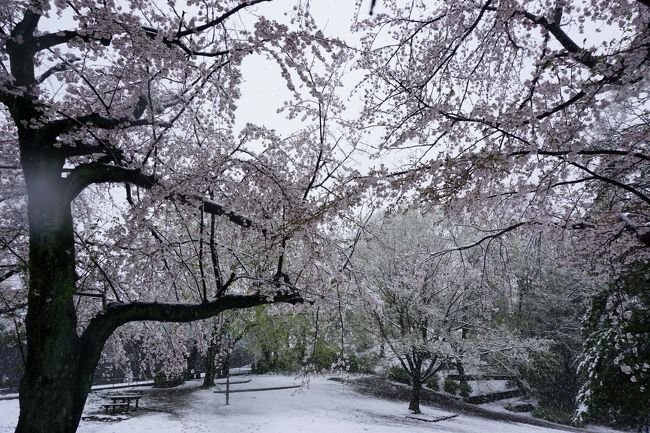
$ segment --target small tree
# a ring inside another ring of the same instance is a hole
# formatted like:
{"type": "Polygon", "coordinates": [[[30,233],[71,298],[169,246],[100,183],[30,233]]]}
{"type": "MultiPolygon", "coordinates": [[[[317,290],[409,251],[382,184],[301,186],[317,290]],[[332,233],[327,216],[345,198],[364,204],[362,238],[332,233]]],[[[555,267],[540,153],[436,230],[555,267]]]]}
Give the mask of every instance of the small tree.
{"type": "Polygon", "coordinates": [[[462,252],[444,252],[453,249],[459,235],[458,229],[438,221],[413,213],[387,218],[367,227],[363,242],[353,258],[354,265],[352,277],[357,284],[369,314],[381,339],[385,342],[411,379],[412,390],[409,409],[416,413],[420,413],[420,393],[423,383],[444,367],[457,368],[462,377],[466,365],[476,365],[482,360],[509,357],[525,356],[526,351],[536,345],[535,340],[523,341],[514,333],[491,323],[493,302],[496,298],[480,273],[476,272],[475,264],[483,267],[483,262],[462,252]]]}

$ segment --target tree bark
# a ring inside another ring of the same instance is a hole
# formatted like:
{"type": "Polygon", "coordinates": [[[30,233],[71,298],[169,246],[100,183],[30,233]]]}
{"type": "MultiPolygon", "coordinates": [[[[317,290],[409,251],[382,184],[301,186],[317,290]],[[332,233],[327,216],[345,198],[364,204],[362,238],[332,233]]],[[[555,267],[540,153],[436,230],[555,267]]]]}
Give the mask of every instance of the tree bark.
{"type": "MultiPolygon", "coordinates": [[[[61,199],[64,192],[63,181],[59,175],[64,160],[42,150],[38,152],[25,152],[21,154],[29,199],[28,204],[29,232],[30,239],[29,252],[28,310],[25,322],[27,345],[25,372],[20,385],[20,413],[16,433],[53,432],[70,433],[76,430],[92,380],[92,371],[82,371],[81,343],[76,330],[77,322],[73,299],[75,288],[75,250],[70,203],[61,199]]],[[[30,140],[36,137],[23,137],[30,140]]]]}
{"type": "Polygon", "coordinates": [[[469,395],[463,395],[463,389],[467,389],[468,385],[468,382],[463,363],[460,360],[456,362],[456,368],[459,376],[460,392],[462,397],[466,397],[469,395]]]}
{"type": "Polygon", "coordinates": [[[403,364],[409,373],[410,374],[412,387],[411,392],[411,396],[409,404],[409,410],[416,414],[421,413],[420,408],[420,397],[422,386],[422,360],[415,351],[412,355],[406,357],[407,362],[403,364]]]}
{"type": "Polygon", "coordinates": [[[215,386],[215,361],[217,349],[212,343],[207,349],[206,358],[205,372],[203,384],[203,388],[210,388],[215,386]]]}
{"type": "Polygon", "coordinates": [[[422,383],[419,377],[414,379],[412,376],[412,384],[411,395],[409,405],[409,410],[416,414],[421,414],[420,407],[420,396],[422,387],[422,383]]]}
{"type": "Polygon", "coordinates": [[[195,341],[189,353],[187,360],[186,379],[195,379],[196,374],[197,372],[198,350],[197,346],[195,341]]]}
{"type": "Polygon", "coordinates": [[[205,361],[205,374],[203,384],[203,388],[210,388],[215,386],[216,369],[215,362],[220,346],[220,330],[215,323],[206,354],[205,361]]]}

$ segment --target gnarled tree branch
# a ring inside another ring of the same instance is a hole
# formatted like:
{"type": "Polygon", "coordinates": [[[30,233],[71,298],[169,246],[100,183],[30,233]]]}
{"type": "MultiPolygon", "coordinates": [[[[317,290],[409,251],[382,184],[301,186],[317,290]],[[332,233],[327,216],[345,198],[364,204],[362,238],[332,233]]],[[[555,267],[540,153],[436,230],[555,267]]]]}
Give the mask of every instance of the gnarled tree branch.
{"type": "Polygon", "coordinates": [[[250,295],[225,295],[211,301],[198,304],[179,304],[147,302],[113,303],[107,306],[106,310],[91,319],[81,338],[83,346],[96,347],[98,343],[102,346],[115,329],[127,323],[137,321],[180,322],[190,322],[209,318],[227,310],[248,308],[266,304],[279,303],[299,304],[305,301],[301,294],[295,291],[279,290],[272,294],[265,294],[257,293],[250,295]]]}

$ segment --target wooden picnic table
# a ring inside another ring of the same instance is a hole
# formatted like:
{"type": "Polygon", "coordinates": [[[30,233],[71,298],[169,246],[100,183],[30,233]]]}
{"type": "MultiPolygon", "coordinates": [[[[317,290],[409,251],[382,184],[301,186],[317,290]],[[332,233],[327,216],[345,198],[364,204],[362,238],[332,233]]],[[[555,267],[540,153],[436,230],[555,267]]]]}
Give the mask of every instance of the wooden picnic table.
{"type": "Polygon", "coordinates": [[[135,403],[133,411],[137,411],[139,406],[139,399],[143,397],[143,394],[124,394],[120,395],[109,395],[108,398],[112,400],[112,404],[109,406],[113,406],[114,411],[117,406],[122,407],[123,404],[126,404],[126,409],[127,413],[130,409],[131,403],[133,400],[135,403]]]}

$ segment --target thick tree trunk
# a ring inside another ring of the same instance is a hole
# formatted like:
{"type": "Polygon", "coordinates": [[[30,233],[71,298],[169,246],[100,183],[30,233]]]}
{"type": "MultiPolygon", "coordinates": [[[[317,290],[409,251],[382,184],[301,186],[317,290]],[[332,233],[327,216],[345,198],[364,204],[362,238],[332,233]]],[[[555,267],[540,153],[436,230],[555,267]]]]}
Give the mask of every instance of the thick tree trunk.
{"type": "Polygon", "coordinates": [[[412,383],[411,396],[409,404],[409,408],[413,413],[417,414],[421,413],[420,408],[420,396],[422,387],[422,383],[419,377],[417,378],[412,378],[412,383]]]}
{"type": "Polygon", "coordinates": [[[81,373],[82,354],[80,341],[76,328],[76,315],[73,302],[75,287],[75,257],[72,219],[70,206],[65,199],[60,172],[62,161],[51,155],[35,160],[23,157],[23,163],[29,198],[28,209],[30,242],[29,249],[29,276],[28,311],[25,322],[27,345],[25,372],[20,385],[20,413],[16,433],[41,433],[50,432],[71,433],[75,431],[79,422],[91,382],[93,368],[81,373]]]}

